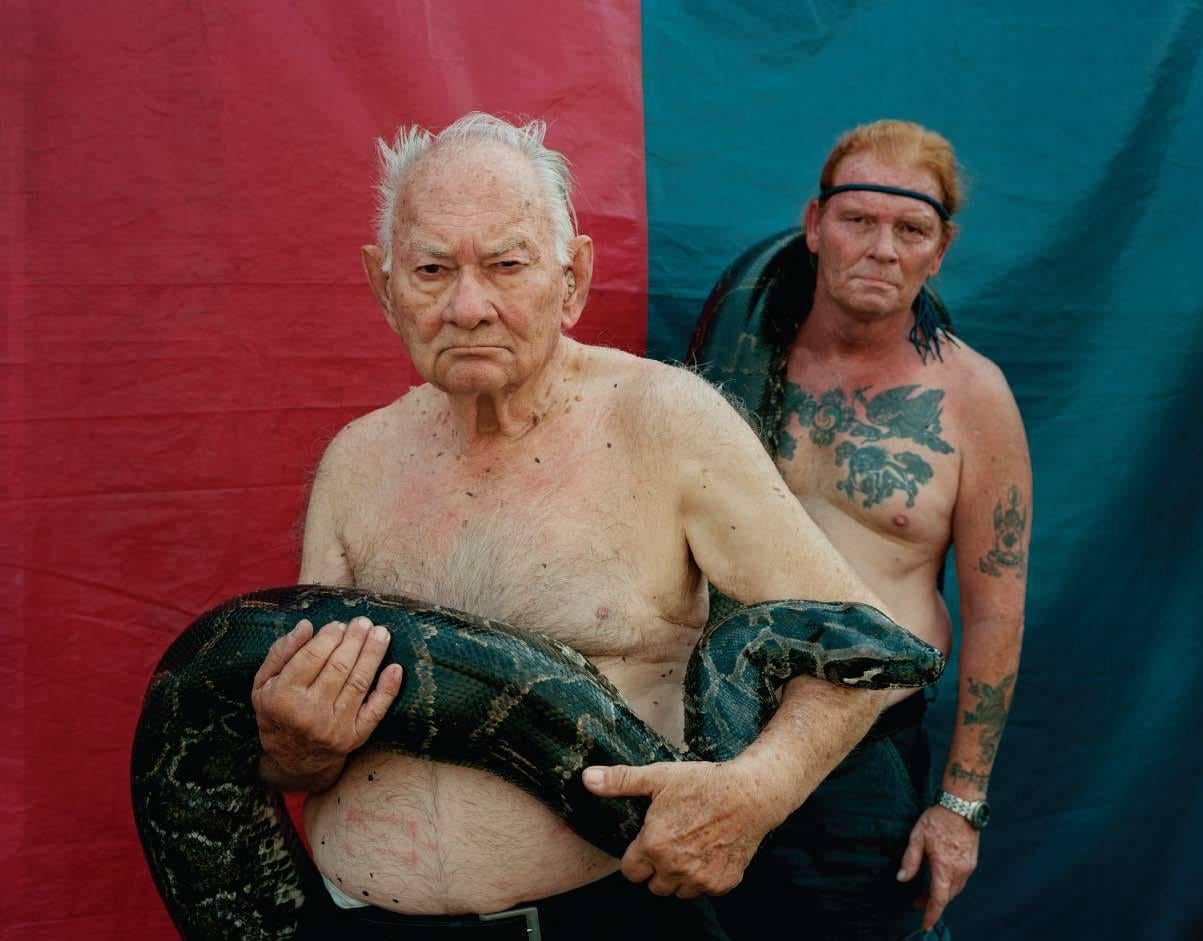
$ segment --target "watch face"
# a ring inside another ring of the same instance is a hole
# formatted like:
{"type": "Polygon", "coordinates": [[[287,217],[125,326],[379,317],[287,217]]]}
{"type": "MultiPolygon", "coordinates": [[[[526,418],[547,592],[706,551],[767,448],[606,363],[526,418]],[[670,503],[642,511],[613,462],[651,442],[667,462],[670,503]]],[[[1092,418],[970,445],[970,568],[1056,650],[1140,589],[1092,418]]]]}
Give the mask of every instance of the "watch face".
{"type": "Polygon", "coordinates": [[[988,803],[982,801],[975,809],[972,816],[971,822],[977,829],[981,829],[985,827],[990,819],[991,812],[988,803]]]}

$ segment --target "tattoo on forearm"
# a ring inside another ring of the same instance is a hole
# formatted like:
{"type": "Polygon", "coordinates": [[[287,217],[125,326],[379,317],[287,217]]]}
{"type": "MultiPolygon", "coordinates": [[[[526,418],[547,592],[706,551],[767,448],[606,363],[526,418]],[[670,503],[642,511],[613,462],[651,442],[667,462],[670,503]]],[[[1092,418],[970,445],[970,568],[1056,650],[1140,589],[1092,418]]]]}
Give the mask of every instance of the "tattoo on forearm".
{"type": "Polygon", "coordinates": [[[981,789],[984,792],[987,786],[989,778],[988,774],[980,773],[964,767],[958,763],[953,763],[948,771],[949,776],[956,780],[961,780],[981,789]]]}
{"type": "Polygon", "coordinates": [[[930,481],[934,474],[932,466],[914,451],[892,449],[868,443],[902,438],[939,454],[953,453],[953,447],[941,437],[942,389],[925,389],[916,393],[918,385],[898,386],[867,397],[868,387],[854,389],[851,398],[838,386],[816,396],[792,382],[786,385],[779,452],[786,461],[794,457],[798,441],[785,427],[794,415],[812,443],[822,448],[834,444],[838,435],[844,436],[834,451],[836,467],[848,466],[848,477],[835,485],[851,502],[861,496],[864,508],[883,502],[898,491],[906,494],[908,507],[913,507],[919,488],[930,481]]]}
{"type": "Polygon", "coordinates": [[[1008,695],[1015,682],[1016,674],[1012,673],[995,686],[967,678],[969,694],[977,697],[976,708],[963,712],[963,721],[965,725],[979,724],[983,726],[979,739],[979,762],[988,768],[992,765],[997,751],[1009,709],[1008,695]]]}
{"type": "Polygon", "coordinates": [[[1022,502],[1019,487],[1011,486],[1006,506],[1001,498],[996,505],[993,516],[994,534],[994,547],[979,560],[978,569],[987,575],[1002,577],[1009,569],[1018,578],[1022,578],[1025,570],[1026,556],[1024,549],[1024,538],[1027,525],[1027,511],[1022,502]]]}

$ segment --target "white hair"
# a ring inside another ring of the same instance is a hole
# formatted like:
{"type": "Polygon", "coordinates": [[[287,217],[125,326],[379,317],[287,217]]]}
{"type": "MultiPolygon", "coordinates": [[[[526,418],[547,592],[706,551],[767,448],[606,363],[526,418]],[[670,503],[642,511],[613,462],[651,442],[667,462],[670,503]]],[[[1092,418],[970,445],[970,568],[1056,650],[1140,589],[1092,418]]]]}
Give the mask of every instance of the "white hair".
{"type": "Polygon", "coordinates": [[[391,146],[382,139],[376,140],[381,166],[380,181],[377,188],[379,199],[376,221],[377,241],[383,253],[383,271],[391,271],[393,229],[398,198],[401,190],[419,159],[438,146],[490,142],[503,144],[529,159],[547,203],[558,264],[569,263],[569,243],[576,233],[576,215],[570,199],[572,179],[568,161],[562,154],[543,145],[547,128],[545,122],[536,120],[519,127],[487,113],[472,112],[465,115],[436,135],[417,125],[399,128],[391,146]]]}

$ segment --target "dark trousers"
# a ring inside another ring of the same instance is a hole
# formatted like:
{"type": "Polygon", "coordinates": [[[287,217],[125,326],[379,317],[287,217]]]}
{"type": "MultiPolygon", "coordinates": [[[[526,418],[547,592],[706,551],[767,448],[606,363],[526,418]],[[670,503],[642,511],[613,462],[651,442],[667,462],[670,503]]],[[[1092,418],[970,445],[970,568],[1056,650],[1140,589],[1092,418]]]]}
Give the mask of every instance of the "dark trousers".
{"type": "MultiPolygon", "coordinates": [[[[675,938],[727,941],[717,925],[710,901],[656,897],[645,886],[633,884],[617,873],[573,891],[514,907],[536,909],[541,941],[654,941],[675,938]]],[[[420,941],[445,938],[453,934],[482,941],[532,941],[525,917],[518,916],[497,920],[482,920],[480,916],[416,916],[402,915],[374,907],[344,910],[333,907],[304,927],[298,937],[307,941],[337,941],[357,939],[394,939],[398,941],[420,941]]]]}
{"type": "MultiPolygon", "coordinates": [[[[926,703],[922,691],[886,710],[866,737],[792,816],[766,838],[739,886],[727,896],[714,900],[721,924],[734,941],[770,937],[774,925],[790,925],[802,941],[898,941],[923,938],[921,910],[915,907],[918,897],[926,893],[926,869],[907,884],[895,880],[913,825],[929,803],[930,750],[923,724],[926,703]]],[[[928,939],[949,937],[942,925],[927,935],[928,939]]]]}

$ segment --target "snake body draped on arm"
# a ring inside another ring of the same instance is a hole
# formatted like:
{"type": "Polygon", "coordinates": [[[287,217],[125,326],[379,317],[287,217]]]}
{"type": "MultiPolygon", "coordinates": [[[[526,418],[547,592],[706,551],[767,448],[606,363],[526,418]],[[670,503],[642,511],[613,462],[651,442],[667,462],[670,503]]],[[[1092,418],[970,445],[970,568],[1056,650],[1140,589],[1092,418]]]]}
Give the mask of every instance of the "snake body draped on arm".
{"type": "Polygon", "coordinates": [[[290,939],[311,907],[331,904],[280,799],[258,777],[259,739],[250,697],[252,679],[272,643],[304,617],[318,625],[363,615],[388,628],[392,637],[386,663],[399,662],[406,671],[402,691],[367,745],[482,769],[504,778],[540,799],[582,837],[618,857],[641,828],[647,800],[597,798],[583,789],[580,772],[587,766],[733,757],[755,738],[776,707],[775,690],[792,675],[808,674],[841,684],[877,689],[930,684],[943,670],[943,655],[867,605],[787,601],[743,607],[707,628],[688,667],[685,684],[687,752],[678,749],[635,717],[608,681],[579,653],[549,638],[411,599],[340,588],[297,586],[242,595],[200,617],[168,648],[150,682],[132,746],[133,812],[152,875],[177,928],[185,938],[290,939]]]}

